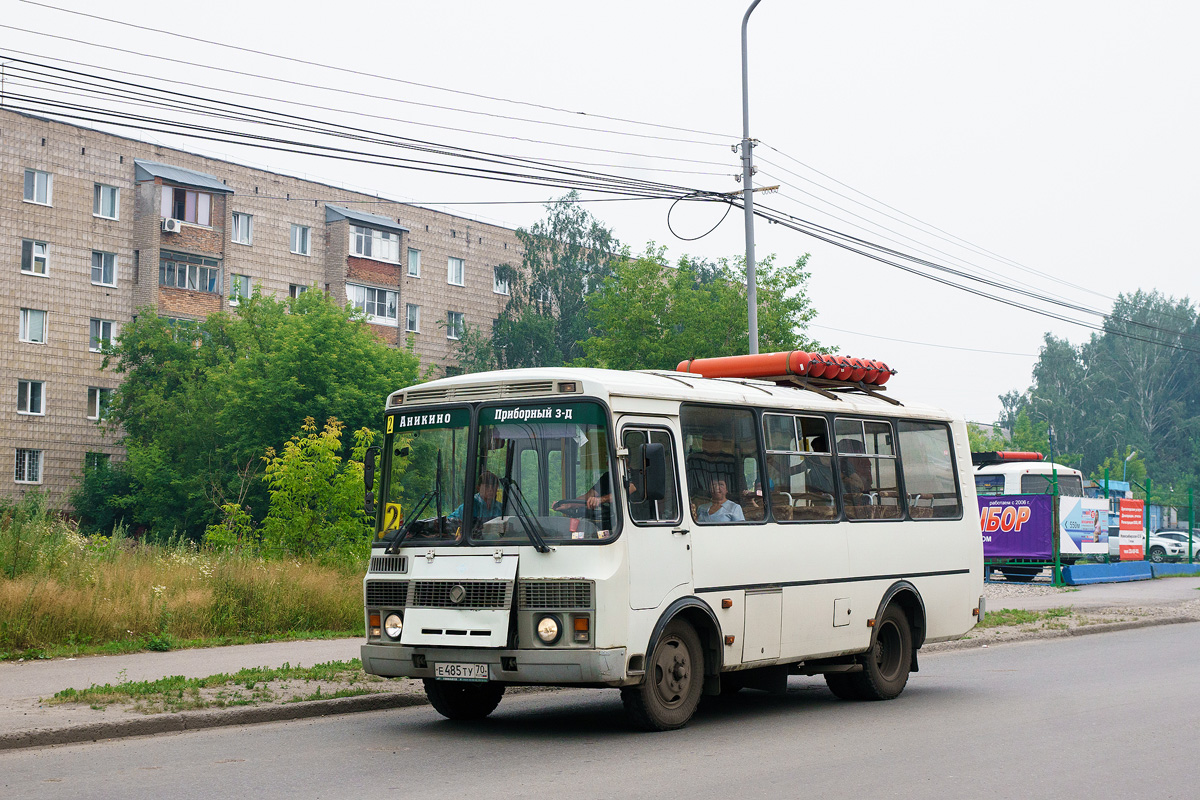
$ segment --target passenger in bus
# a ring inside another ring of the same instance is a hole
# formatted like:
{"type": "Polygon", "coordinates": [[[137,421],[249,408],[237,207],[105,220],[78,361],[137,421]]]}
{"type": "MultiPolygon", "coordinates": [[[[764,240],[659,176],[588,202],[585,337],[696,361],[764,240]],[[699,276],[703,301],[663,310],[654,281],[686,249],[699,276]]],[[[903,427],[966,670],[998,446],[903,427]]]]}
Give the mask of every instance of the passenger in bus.
{"type": "MultiPolygon", "coordinates": [[[[872,489],[871,460],[863,456],[848,456],[844,454],[864,453],[862,442],[851,439],[844,439],[838,442],[839,462],[843,488],[844,501],[849,506],[868,506],[873,504],[872,489]]],[[[851,516],[859,516],[848,508],[846,513],[851,516]]]]}
{"type": "MultiPolygon", "coordinates": [[[[473,499],[473,517],[476,524],[500,516],[502,512],[502,506],[496,499],[498,488],[498,477],[490,471],[484,471],[480,476],[476,493],[473,499]]],[[[449,514],[446,519],[452,522],[461,523],[464,511],[465,502],[449,514]]]]}
{"type": "Polygon", "coordinates": [[[699,522],[730,522],[745,521],[745,517],[741,506],[727,498],[728,488],[726,480],[722,478],[716,478],[710,482],[711,502],[708,506],[701,505],[698,509],[693,502],[693,513],[699,522]]]}

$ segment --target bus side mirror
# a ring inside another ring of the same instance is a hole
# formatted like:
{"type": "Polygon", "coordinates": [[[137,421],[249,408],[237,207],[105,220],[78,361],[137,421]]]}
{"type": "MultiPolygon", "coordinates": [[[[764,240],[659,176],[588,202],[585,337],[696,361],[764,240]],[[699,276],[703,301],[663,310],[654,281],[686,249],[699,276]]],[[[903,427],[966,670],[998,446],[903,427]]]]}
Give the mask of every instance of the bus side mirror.
{"type": "Polygon", "coordinates": [[[371,446],[364,453],[364,475],[365,493],[364,512],[369,515],[375,515],[376,511],[374,495],[375,473],[375,461],[381,451],[379,447],[371,446]]]}
{"type": "Polygon", "coordinates": [[[647,443],[641,446],[641,461],[640,478],[646,485],[637,487],[641,495],[640,499],[652,501],[665,499],[667,492],[667,464],[666,447],[661,443],[647,443]]]}

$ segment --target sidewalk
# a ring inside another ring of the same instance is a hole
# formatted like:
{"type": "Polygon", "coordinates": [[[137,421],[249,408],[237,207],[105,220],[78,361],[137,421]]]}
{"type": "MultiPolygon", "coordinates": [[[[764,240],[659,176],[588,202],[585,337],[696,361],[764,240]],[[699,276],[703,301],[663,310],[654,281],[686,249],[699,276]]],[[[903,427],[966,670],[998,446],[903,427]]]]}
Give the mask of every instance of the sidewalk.
{"type": "MultiPolygon", "coordinates": [[[[118,709],[97,710],[81,705],[50,706],[39,701],[65,688],[82,689],[97,684],[160,679],[168,676],[203,677],[253,667],[307,666],[358,657],[361,639],[286,642],[127,655],[0,663],[0,750],[40,745],[351,712],[425,703],[424,695],[417,680],[389,682],[390,693],[329,700],[152,715],[130,714],[118,709]]],[[[1125,620],[1117,625],[1091,625],[1090,631],[1200,619],[1200,576],[1065,588],[1000,582],[984,584],[988,610],[1013,609],[1039,611],[1071,605],[1078,611],[1118,611],[1125,620]]]]}

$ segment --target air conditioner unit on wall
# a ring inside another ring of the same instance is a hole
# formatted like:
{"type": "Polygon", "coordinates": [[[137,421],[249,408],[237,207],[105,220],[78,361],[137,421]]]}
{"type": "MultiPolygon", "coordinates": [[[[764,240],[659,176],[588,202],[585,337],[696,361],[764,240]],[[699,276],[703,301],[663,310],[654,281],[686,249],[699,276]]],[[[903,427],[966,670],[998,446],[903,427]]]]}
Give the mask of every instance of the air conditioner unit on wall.
{"type": "Polygon", "coordinates": [[[181,230],[181,221],[173,218],[164,218],[162,221],[162,228],[163,232],[176,233],[181,230]]]}

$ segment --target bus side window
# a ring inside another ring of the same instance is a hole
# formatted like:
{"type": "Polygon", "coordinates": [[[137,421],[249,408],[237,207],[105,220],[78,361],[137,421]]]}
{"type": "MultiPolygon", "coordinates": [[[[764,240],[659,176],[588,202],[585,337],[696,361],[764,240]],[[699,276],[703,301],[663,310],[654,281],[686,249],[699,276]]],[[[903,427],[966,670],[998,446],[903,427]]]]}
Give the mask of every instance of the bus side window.
{"type": "Polygon", "coordinates": [[[944,519],[961,517],[962,505],[952,461],[949,427],[941,423],[901,420],[897,424],[901,455],[901,465],[910,516],[914,519],[944,519]]]}
{"type": "Polygon", "coordinates": [[[767,452],[767,482],[772,513],[776,521],[794,521],[831,520],[836,517],[832,461],[829,450],[826,419],[819,417],[797,416],[778,414],[764,414],[764,430],[767,452]]]}
{"type": "Polygon", "coordinates": [[[750,410],[726,407],[685,406],[681,411],[681,426],[685,443],[685,463],[689,499],[695,520],[701,524],[718,524],[760,520],[765,516],[761,501],[755,502],[760,480],[759,457],[754,415],[750,410]]]}
{"type": "Polygon", "coordinates": [[[835,431],[839,473],[841,477],[843,507],[847,518],[852,520],[899,519],[904,515],[898,489],[898,478],[890,424],[886,422],[840,418],[835,419],[835,431]]]}
{"type": "MultiPolygon", "coordinates": [[[[667,485],[665,497],[661,500],[646,500],[629,503],[631,516],[635,521],[652,524],[675,524],[679,522],[677,484],[675,477],[675,450],[670,432],[658,429],[626,429],[623,435],[623,444],[633,459],[645,443],[662,444],[667,454],[667,485]]],[[[640,474],[631,460],[630,480],[636,487],[640,479],[640,474]]]]}

